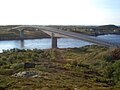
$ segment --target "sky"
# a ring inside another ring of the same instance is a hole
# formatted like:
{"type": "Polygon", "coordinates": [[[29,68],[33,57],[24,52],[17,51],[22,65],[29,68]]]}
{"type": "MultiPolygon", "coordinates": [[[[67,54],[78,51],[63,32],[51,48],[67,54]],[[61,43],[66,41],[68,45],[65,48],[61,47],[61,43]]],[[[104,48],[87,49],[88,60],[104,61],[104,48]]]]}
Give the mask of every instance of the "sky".
{"type": "Polygon", "coordinates": [[[0,0],[0,25],[40,25],[104,25],[111,24],[120,25],[120,0],[0,0]]]}

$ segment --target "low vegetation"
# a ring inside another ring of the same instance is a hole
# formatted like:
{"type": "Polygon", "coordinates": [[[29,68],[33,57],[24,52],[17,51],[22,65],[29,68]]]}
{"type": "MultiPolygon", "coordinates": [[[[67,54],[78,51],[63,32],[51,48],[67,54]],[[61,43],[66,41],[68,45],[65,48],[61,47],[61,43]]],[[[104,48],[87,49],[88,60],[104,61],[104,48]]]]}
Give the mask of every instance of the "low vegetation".
{"type": "Polygon", "coordinates": [[[25,89],[32,90],[115,90],[119,90],[120,86],[120,59],[119,57],[120,49],[109,50],[109,49],[104,47],[93,45],[89,45],[91,46],[86,46],[79,48],[59,49],[48,49],[42,50],[38,49],[28,50],[13,49],[9,50],[4,50],[3,53],[0,53],[0,90],[27,90],[25,89]]]}

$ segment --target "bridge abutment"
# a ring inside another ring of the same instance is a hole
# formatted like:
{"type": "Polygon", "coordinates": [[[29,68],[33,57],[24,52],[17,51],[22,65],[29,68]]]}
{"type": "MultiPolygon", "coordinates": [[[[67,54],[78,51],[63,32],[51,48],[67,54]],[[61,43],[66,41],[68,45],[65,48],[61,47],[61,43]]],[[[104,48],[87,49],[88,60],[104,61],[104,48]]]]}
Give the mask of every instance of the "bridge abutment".
{"type": "Polygon", "coordinates": [[[51,37],[52,41],[52,48],[57,48],[57,36],[56,38],[53,32],[51,37]]]}

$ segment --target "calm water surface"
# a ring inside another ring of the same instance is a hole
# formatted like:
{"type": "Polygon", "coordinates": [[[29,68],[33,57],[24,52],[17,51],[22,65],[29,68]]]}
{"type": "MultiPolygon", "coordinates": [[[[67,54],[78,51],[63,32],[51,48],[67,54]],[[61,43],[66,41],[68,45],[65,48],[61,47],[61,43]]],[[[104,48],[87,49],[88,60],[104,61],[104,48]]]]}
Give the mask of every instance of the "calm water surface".
{"type": "MultiPolygon", "coordinates": [[[[23,41],[19,40],[12,40],[0,41],[0,51],[1,53],[4,48],[4,50],[16,48],[23,49],[32,49],[36,48],[41,49],[51,48],[51,39],[49,38],[46,38],[42,39],[38,39],[24,40],[23,41]]],[[[87,45],[91,45],[92,43],[87,42],[79,40],[72,39],[66,38],[59,38],[58,41],[58,47],[61,48],[66,48],[79,47],[87,45]]],[[[97,38],[101,38],[111,42],[115,42],[120,43],[120,35],[100,35],[102,36],[98,36],[97,38]]]]}

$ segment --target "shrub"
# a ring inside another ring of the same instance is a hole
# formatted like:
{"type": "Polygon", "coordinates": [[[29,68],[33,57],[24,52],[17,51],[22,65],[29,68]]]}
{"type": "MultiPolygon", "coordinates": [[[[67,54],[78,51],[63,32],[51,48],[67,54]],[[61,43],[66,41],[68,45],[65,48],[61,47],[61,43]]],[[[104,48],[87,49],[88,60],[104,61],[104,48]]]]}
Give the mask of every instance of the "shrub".
{"type": "Polygon", "coordinates": [[[24,68],[24,63],[15,63],[17,64],[13,64],[10,68],[16,71],[16,70],[24,68]]]}
{"type": "Polygon", "coordinates": [[[14,63],[16,59],[16,56],[12,55],[10,55],[7,59],[8,62],[10,63],[14,63]]]}
{"type": "Polygon", "coordinates": [[[108,65],[106,69],[105,67],[104,74],[104,76],[108,78],[112,78],[113,76],[113,70],[114,72],[113,67],[109,66],[108,65]]]}
{"type": "Polygon", "coordinates": [[[5,60],[0,59],[0,66],[5,65],[7,64],[5,60]]]}
{"type": "Polygon", "coordinates": [[[111,56],[115,59],[117,60],[120,59],[120,48],[117,48],[111,51],[111,56]]]}
{"type": "Polygon", "coordinates": [[[71,66],[76,67],[83,67],[89,69],[89,65],[79,62],[75,60],[70,62],[71,66]]]}
{"type": "Polygon", "coordinates": [[[114,63],[108,66],[106,70],[105,68],[105,71],[104,75],[109,78],[113,79],[115,82],[120,81],[120,60],[119,60],[114,63]]]}
{"type": "Polygon", "coordinates": [[[78,62],[75,60],[70,62],[71,66],[78,66],[78,62]]]}
{"type": "Polygon", "coordinates": [[[5,57],[0,58],[5,61],[8,59],[5,57]]]}
{"type": "Polygon", "coordinates": [[[71,69],[71,64],[68,63],[64,65],[64,68],[67,69],[71,69]]]}
{"type": "Polygon", "coordinates": [[[51,49],[49,53],[50,55],[50,59],[51,61],[55,61],[60,58],[58,55],[58,53],[56,49],[52,49],[52,51],[51,49]]]}
{"type": "Polygon", "coordinates": [[[25,63],[24,66],[24,68],[35,68],[35,65],[37,64],[33,63],[27,62],[29,63],[25,63]]]}
{"type": "Polygon", "coordinates": [[[112,66],[114,71],[113,72],[113,79],[116,81],[120,81],[120,60],[118,61],[116,61],[112,66]]]}
{"type": "Polygon", "coordinates": [[[50,70],[49,69],[43,65],[36,65],[35,68],[40,71],[46,72],[50,70]]]}
{"type": "Polygon", "coordinates": [[[0,75],[12,75],[14,71],[12,70],[14,69],[3,69],[1,70],[0,71],[0,75]]]}

